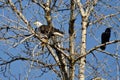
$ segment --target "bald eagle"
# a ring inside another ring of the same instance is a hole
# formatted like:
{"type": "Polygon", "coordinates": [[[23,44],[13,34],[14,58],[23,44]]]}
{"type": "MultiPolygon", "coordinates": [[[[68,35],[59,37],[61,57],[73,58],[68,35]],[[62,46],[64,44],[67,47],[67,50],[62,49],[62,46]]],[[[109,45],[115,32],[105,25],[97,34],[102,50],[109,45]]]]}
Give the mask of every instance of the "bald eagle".
{"type": "Polygon", "coordinates": [[[42,50],[43,50],[46,45],[47,42],[48,44],[48,39],[50,39],[50,37],[53,41],[53,43],[56,43],[57,37],[56,39],[57,36],[64,37],[64,32],[60,31],[60,30],[55,28],[52,26],[47,25],[43,25],[41,22],[37,21],[33,23],[35,24],[33,25],[37,25],[35,26],[37,27],[35,31],[37,31],[35,32],[44,36],[42,38],[41,36],[42,44],[41,42],[42,50]]]}
{"type": "Polygon", "coordinates": [[[34,26],[35,24],[38,28],[38,31],[43,34],[46,35],[47,35],[48,39],[49,38],[52,36],[59,36],[63,37],[64,36],[64,32],[60,31],[60,30],[53,27],[51,27],[48,25],[43,25],[41,22],[37,21],[35,23],[34,21],[34,26]]]}
{"type": "MultiPolygon", "coordinates": [[[[105,31],[105,32],[102,33],[101,38],[101,44],[103,44],[107,42],[109,42],[110,37],[111,33],[111,28],[107,28],[105,31]]],[[[103,50],[105,50],[106,46],[106,45],[99,47],[103,50]]]]}

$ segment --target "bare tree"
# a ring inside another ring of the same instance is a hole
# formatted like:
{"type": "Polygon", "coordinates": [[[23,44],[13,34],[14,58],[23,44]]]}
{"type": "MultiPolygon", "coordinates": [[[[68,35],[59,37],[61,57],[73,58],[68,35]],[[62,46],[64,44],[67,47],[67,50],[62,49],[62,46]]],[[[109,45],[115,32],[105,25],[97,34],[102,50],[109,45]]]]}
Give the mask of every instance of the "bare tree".
{"type": "Polygon", "coordinates": [[[119,0],[0,0],[0,54],[0,73],[1,79],[17,80],[36,80],[40,79],[57,80],[90,80],[94,79],[119,80],[120,78],[120,61],[119,63],[120,57],[119,45],[120,39],[120,31],[119,33],[120,27],[120,5],[119,0]],[[63,37],[52,36],[47,42],[43,39],[41,35],[36,32],[36,27],[34,24],[35,21],[39,21],[51,27],[55,27],[61,30],[65,33],[63,37]],[[101,35],[104,30],[110,27],[111,29],[111,34],[110,41],[101,45],[101,35]],[[100,47],[106,45],[108,46],[105,50],[101,50],[100,47]],[[44,43],[44,46],[41,44],[44,43]]]}

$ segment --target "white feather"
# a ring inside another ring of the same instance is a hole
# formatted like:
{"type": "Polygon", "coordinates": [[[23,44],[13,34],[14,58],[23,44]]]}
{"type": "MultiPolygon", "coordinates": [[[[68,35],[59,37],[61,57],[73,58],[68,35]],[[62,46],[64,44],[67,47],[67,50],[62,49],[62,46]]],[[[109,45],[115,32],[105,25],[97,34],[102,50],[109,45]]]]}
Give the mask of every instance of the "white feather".
{"type": "Polygon", "coordinates": [[[58,32],[55,32],[52,34],[57,35],[63,37],[64,35],[58,32]]]}
{"type": "Polygon", "coordinates": [[[39,27],[43,25],[41,22],[37,21],[33,23],[35,24],[33,25],[37,25],[35,26],[39,27]]]}

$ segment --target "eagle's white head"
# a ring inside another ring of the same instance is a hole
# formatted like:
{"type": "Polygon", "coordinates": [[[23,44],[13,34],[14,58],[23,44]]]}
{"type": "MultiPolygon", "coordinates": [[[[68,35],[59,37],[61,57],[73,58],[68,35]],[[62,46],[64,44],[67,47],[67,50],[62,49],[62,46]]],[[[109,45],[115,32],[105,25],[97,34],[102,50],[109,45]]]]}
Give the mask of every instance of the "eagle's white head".
{"type": "Polygon", "coordinates": [[[39,27],[43,25],[41,22],[37,21],[33,23],[35,24],[33,25],[37,25],[35,26],[39,27]]]}

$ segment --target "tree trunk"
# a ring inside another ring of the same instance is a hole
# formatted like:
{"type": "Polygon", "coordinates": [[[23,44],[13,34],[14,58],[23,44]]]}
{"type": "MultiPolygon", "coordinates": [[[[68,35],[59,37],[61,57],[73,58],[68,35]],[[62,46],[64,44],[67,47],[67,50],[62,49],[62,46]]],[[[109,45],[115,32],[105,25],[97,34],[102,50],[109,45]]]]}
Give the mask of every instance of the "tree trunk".
{"type": "MultiPolygon", "coordinates": [[[[86,54],[86,38],[87,26],[88,22],[85,20],[88,20],[84,17],[82,17],[83,21],[82,19],[82,31],[81,35],[82,33],[81,40],[82,44],[81,42],[81,48],[80,55],[82,55],[86,54]]],[[[84,76],[85,69],[86,59],[86,55],[84,58],[83,56],[80,60],[79,65],[80,63],[79,68],[79,80],[85,80],[85,74],[84,76]]]]}
{"type": "Polygon", "coordinates": [[[69,80],[74,80],[75,67],[74,64],[74,52],[75,54],[74,47],[74,39],[75,35],[74,28],[75,16],[74,11],[75,7],[75,3],[74,0],[71,0],[71,8],[70,6],[71,10],[70,15],[69,28],[69,46],[70,52],[70,56],[69,65],[70,63],[69,70],[69,80]]]}

